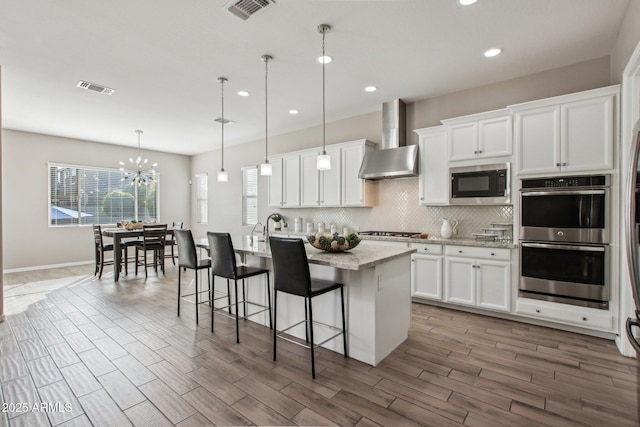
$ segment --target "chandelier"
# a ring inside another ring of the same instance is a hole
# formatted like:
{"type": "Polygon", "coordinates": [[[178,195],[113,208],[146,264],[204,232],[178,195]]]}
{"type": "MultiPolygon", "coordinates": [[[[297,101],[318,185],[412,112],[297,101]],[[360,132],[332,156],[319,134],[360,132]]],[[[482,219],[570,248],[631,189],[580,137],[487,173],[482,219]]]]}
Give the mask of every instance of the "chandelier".
{"type": "Polygon", "coordinates": [[[136,130],[138,138],[138,155],[135,160],[131,157],[129,158],[129,162],[128,166],[123,160],[119,162],[120,166],[119,170],[124,173],[121,181],[129,183],[130,182],[133,186],[136,182],[138,186],[142,185],[148,185],[156,182],[156,172],[155,167],[159,166],[156,162],[149,166],[147,158],[142,159],[140,152],[140,137],[143,132],[142,130],[136,130]]]}

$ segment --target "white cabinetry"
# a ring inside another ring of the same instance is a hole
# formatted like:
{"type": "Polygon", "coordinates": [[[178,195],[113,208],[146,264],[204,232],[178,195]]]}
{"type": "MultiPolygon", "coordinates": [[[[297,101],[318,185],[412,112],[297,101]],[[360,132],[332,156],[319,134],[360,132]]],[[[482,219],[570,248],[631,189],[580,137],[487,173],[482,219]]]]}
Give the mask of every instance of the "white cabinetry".
{"type": "Polygon", "coordinates": [[[447,130],[445,126],[435,126],[435,127],[420,129],[414,131],[419,137],[420,168],[419,185],[419,203],[422,205],[447,205],[449,202],[449,177],[447,161],[447,130]]]}
{"type": "Polygon", "coordinates": [[[445,250],[445,301],[453,303],[473,306],[506,312],[510,311],[510,249],[502,249],[475,247],[447,246],[445,250]]]}
{"type": "Polygon", "coordinates": [[[510,106],[515,115],[515,138],[517,150],[517,169],[519,175],[529,175],[564,172],[578,172],[600,170],[611,170],[613,166],[613,150],[617,129],[615,123],[615,116],[618,109],[619,85],[510,106]]]}
{"type": "Polygon", "coordinates": [[[516,305],[516,313],[520,315],[537,319],[547,320],[570,325],[586,327],[587,328],[608,331],[614,330],[614,317],[609,311],[605,310],[561,304],[545,301],[541,301],[523,298],[518,298],[516,305]]]}
{"type": "Polygon", "coordinates": [[[443,296],[442,291],[443,279],[442,281],[443,268],[442,245],[414,243],[410,247],[417,249],[417,253],[412,254],[411,263],[411,292],[412,296],[441,301],[443,296]]]}
{"type": "Polygon", "coordinates": [[[377,201],[375,190],[372,182],[358,178],[359,169],[366,152],[374,149],[373,143],[366,140],[359,140],[348,143],[340,144],[341,154],[342,159],[341,164],[341,175],[342,179],[341,188],[341,198],[340,205],[347,207],[364,207],[373,206],[377,201]]]}
{"type": "Polygon", "coordinates": [[[269,194],[268,196],[269,206],[276,207],[291,207],[300,206],[300,154],[288,154],[283,156],[273,156],[270,160],[273,166],[272,174],[269,178],[269,194]]]}
{"type": "Polygon", "coordinates": [[[358,178],[359,167],[366,151],[373,150],[374,143],[363,139],[339,144],[334,144],[326,147],[327,154],[331,156],[332,168],[328,171],[317,171],[316,166],[316,159],[319,149],[304,150],[271,157],[273,165],[273,174],[269,178],[269,192],[268,199],[270,207],[306,207],[329,206],[347,206],[352,207],[373,206],[376,202],[375,188],[371,182],[358,178]]]}
{"type": "Polygon", "coordinates": [[[316,164],[317,157],[319,153],[316,149],[304,152],[300,154],[301,173],[300,184],[301,193],[300,198],[300,206],[305,207],[328,206],[340,206],[341,176],[341,148],[329,148],[325,151],[331,158],[332,169],[325,171],[318,171],[316,164]]]}
{"type": "Polygon", "coordinates": [[[456,161],[505,156],[510,156],[512,152],[512,115],[505,109],[443,120],[442,123],[448,127],[448,161],[456,161]]]}

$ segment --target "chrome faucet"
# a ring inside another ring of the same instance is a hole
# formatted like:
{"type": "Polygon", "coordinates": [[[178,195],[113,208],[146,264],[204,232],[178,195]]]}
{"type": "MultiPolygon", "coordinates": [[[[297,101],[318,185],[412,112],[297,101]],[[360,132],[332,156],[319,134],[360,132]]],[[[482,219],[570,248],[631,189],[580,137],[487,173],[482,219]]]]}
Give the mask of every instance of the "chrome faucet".
{"type": "MultiPolygon", "coordinates": [[[[264,237],[265,233],[265,227],[261,222],[257,222],[254,226],[251,233],[251,241],[253,241],[253,239],[256,227],[258,227],[258,225],[262,226],[262,234],[264,237]]],[[[260,238],[259,238],[255,241],[260,241],[260,238]]]]}
{"type": "Polygon", "coordinates": [[[269,241],[269,220],[273,217],[277,216],[281,217],[282,225],[282,226],[286,228],[287,226],[284,215],[283,215],[279,213],[273,213],[268,216],[266,220],[265,233],[265,239],[268,245],[269,241]]]}

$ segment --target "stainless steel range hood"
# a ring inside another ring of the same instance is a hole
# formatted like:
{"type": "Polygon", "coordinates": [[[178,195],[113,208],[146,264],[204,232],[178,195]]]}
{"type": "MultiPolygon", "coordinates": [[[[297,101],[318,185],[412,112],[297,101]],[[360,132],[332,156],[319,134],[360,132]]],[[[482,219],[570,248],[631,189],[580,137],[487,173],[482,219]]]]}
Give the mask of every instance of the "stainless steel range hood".
{"type": "Polygon", "coordinates": [[[392,101],[383,103],[383,135],[381,149],[367,153],[364,158],[359,171],[359,178],[374,180],[397,178],[414,177],[418,175],[418,145],[406,145],[406,105],[399,99],[392,101]]]}

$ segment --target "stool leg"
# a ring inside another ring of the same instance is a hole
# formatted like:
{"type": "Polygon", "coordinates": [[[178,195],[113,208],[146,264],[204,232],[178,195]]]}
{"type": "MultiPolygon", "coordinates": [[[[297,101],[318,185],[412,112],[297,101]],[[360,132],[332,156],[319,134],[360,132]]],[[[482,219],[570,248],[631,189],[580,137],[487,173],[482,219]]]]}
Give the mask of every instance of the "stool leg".
{"type": "Polygon", "coordinates": [[[236,330],[236,338],[238,344],[239,342],[239,328],[238,299],[238,291],[237,280],[234,280],[235,286],[235,310],[236,330]]]}
{"type": "Polygon", "coordinates": [[[270,282],[268,270],[266,274],[267,278],[267,296],[268,300],[269,316],[269,321],[270,329],[273,329],[272,310],[271,302],[270,289],[270,282]]]}
{"type": "Polygon", "coordinates": [[[276,326],[277,322],[277,289],[274,289],[274,298],[273,307],[274,311],[273,326],[273,360],[276,361],[276,352],[277,330],[276,326]]]}
{"type": "Polygon", "coordinates": [[[180,314],[180,309],[181,289],[181,271],[179,268],[178,273],[178,289],[177,308],[177,315],[179,318],[180,314]]]}
{"type": "Polygon", "coordinates": [[[247,303],[245,289],[245,279],[242,279],[242,285],[243,303],[243,316],[245,319],[246,321],[247,311],[247,303]]]}
{"type": "Polygon", "coordinates": [[[207,269],[208,287],[209,306],[211,307],[212,305],[212,288],[211,277],[209,273],[209,269],[207,269]]]}
{"type": "Polygon", "coordinates": [[[196,319],[196,323],[197,325],[199,321],[198,316],[199,293],[198,295],[198,271],[194,269],[195,275],[195,301],[196,319]]]}
{"type": "MultiPolygon", "coordinates": [[[[215,309],[215,305],[212,301],[211,306],[211,331],[213,334],[214,330],[214,321],[215,313],[216,307],[215,309]]],[[[211,278],[213,285],[214,287],[215,285],[215,276],[212,271],[211,274],[211,278]]]]}
{"type": "Polygon", "coordinates": [[[308,343],[309,341],[308,322],[308,314],[307,303],[307,299],[305,296],[304,300],[305,314],[305,342],[308,343]]]}
{"type": "Polygon", "coordinates": [[[346,326],[345,314],[344,293],[344,287],[340,287],[341,293],[341,301],[342,321],[343,337],[344,353],[344,357],[348,357],[347,337],[346,326]]]}
{"type": "Polygon", "coordinates": [[[231,299],[230,286],[230,282],[228,278],[227,280],[227,288],[228,306],[228,311],[230,315],[231,313],[231,299]]]}
{"type": "Polygon", "coordinates": [[[310,344],[311,356],[312,378],[314,379],[316,378],[315,373],[315,354],[314,347],[313,326],[312,303],[312,299],[308,297],[309,307],[309,328],[310,344]]]}

